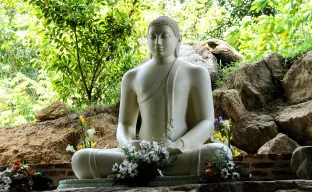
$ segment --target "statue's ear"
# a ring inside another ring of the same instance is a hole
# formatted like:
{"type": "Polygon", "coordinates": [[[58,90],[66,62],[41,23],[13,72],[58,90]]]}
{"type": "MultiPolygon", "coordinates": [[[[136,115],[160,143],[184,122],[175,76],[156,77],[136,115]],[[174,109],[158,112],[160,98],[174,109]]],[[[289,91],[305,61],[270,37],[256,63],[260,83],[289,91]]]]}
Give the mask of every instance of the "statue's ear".
{"type": "Polygon", "coordinates": [[[180,50],[181,40],[179,40],[175,49],[174,53],[175,57],[178,57],[179,55],[180,50]]]}

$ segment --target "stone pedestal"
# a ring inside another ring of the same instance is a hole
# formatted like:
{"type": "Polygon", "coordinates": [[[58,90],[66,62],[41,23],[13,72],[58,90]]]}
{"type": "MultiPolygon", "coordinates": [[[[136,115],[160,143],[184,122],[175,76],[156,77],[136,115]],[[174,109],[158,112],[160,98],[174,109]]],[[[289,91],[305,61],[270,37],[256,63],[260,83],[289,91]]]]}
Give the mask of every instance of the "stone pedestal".
{"type": "MultiPolygon", "coordinates": [[[[238,181],[219,183],[195,184],[183,184],[172,186],[168,186],[140,187],[133,187],[133,188],[121,186],[107,187],[96,187],[64,188],[66,183],[68,184],[89,183],[90,187],[92,185],[103,183],[101,184],[106,185],[112,181],[110,179],[103,181],[106,179],[96,179],[92,182],[88,182],[92,180],[73,180],[61,181],[58,189],[56,190],[59,192],[103,192],[101,191],[110,192],[117,192],[121,191],[132,192],[169,192],[173,191],[186,192],[224,192],[228,191],[233,192],[282,192],[291,192],[312,191],[312,180],[284,180],[262,181],[238,181]]],[[[169,179],[165,182],[172,180],[173,179],[164,178],[169,179]]]]}
{"type": "MultiPolygon", "coordinates": [[[[119,185],[114,185],[114,182],[112,178],[99,178],[97,179],[80,179],[82,180],[75,179],[63,180],[59,182],[59,184],[58,189],[75,188],[96,187],[123,187],[119,185]]],[[[199,177],[195,176],[166,176],[164,177],[157,177],[156,179],[149,183],[148,187],[171,186],[180,185],[193,184],[198,183],[199,179],[199,177]]]]}

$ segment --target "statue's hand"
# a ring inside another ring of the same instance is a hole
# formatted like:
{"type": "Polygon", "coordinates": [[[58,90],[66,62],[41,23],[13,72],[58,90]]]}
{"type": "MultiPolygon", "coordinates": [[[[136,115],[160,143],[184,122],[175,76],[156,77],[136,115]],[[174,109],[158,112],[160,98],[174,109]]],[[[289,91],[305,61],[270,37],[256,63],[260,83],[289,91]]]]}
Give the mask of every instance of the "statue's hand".
{"type": "Polygon", "coordinates": [[[170,155],[171,157],[171,155],[175,155],[183,153],[185,151],[181,148],[179,147],[168,147],[167,149],[170,155]]]}
{"type": "Polygon", "coordinates": [[[183,144],[178,140],[175,142],[173,142],[169,140],[166,141],[166,146],[168,146],[168,148],[167,149],[170,155],[176,155],[184,152],[184,149],[182,147],[183,144]]]}

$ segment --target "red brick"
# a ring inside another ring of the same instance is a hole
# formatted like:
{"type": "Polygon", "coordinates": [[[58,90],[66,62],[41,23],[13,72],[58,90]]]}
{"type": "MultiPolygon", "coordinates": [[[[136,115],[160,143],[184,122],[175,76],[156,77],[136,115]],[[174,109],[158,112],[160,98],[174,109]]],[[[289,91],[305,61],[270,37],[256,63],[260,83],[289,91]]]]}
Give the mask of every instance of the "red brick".
{"type": "Polygon", "coordinates": [[[55,165],[55,168],[60,168],[67,169],[71,169],[72,167],[71,168],[71,163],[61,163],[57,164],[53,164],[55,165]]]}
{"type": "Polygon", "coordinates": [[[292,156],[292,153],[287,153],[289,154],[285,154],[283,158],[283,160],[291,160],[292,156]]]}
{"type": "Polygon", "coordinates": [[[252,167],[259,168],[270,168],[274,167],[274,163],[266,162],[261,162],[259,163],[254,163],[253,162],[252,167]]]}
{"type": "Polygon", "coordinates": [[[272,160],[290,160],[292,156],[292,154],[290,153],[286,153],[288,154],[268,154],[268,158],[272,160]]]}
{"type": "Polygon", "coordinates": [[[66,175],[69,176],[75,176],[74,172],[72,171],[68,171],[66,175]]]}
{"type": "Polygon", "coordinates": [[[248,154],[244,156],[244,159],[265,159],[267,156],[267,154],[248,154]]]}
{"type": "Polygon", "coordinates": [[[50,169],[54,167],[54,164],[36,164],[32,165],[28,165],[35,169],[50,169]]]}
{"type": "Polygon", "coordinates": [[[243,155],[239,155],[239,156],[234,157],[234,161],[243,161],[244,156],[243,155]]]}
{"type": "Polygon", "coordinates": [[[236,165],[242,168],[249,168],[250,166],[250,164],[249,163],[241,162],[235,162],[236,165]]]}
{"type": "Polygon", "coordinates": [[[290,167],[290,161],[286,161],[288,162],[284,161],[282,162],[277,162],[275,163],[275,167],[286,168],[290,167]]]}
{"type": "Polygon", "coordinates": [[[268,172],[258,171],[252,171],[249,173],[253,176],[258,176],[263,177],[268,175],[268,172]]]}
{"type": "Polygon", "coordinates": [[[65,175],[65,171],[47,171],[46,173],[50,176],[56,176],[61,175],[65,175]]]}
{"type": "Polygon", "coordinates": [[[294,172],[281,170],[279,171],[273,170],[271,173],[276,176],[280,176],[278,175],[285,176],[290,176],[291,174],[291,176],[296,174],[292,173],[294,172]]]}

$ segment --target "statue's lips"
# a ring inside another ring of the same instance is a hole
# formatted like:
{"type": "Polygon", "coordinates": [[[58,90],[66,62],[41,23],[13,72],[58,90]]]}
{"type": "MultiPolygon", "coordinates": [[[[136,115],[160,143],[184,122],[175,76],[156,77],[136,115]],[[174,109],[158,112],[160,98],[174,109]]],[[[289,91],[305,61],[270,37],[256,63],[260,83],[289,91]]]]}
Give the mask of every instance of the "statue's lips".
{"type": "Polygon", "coordinates": [[[154,48],[155,53],[156,52],[160,52],[163,51],[163,48],[161,47],[158,47],[154,48]]]}

